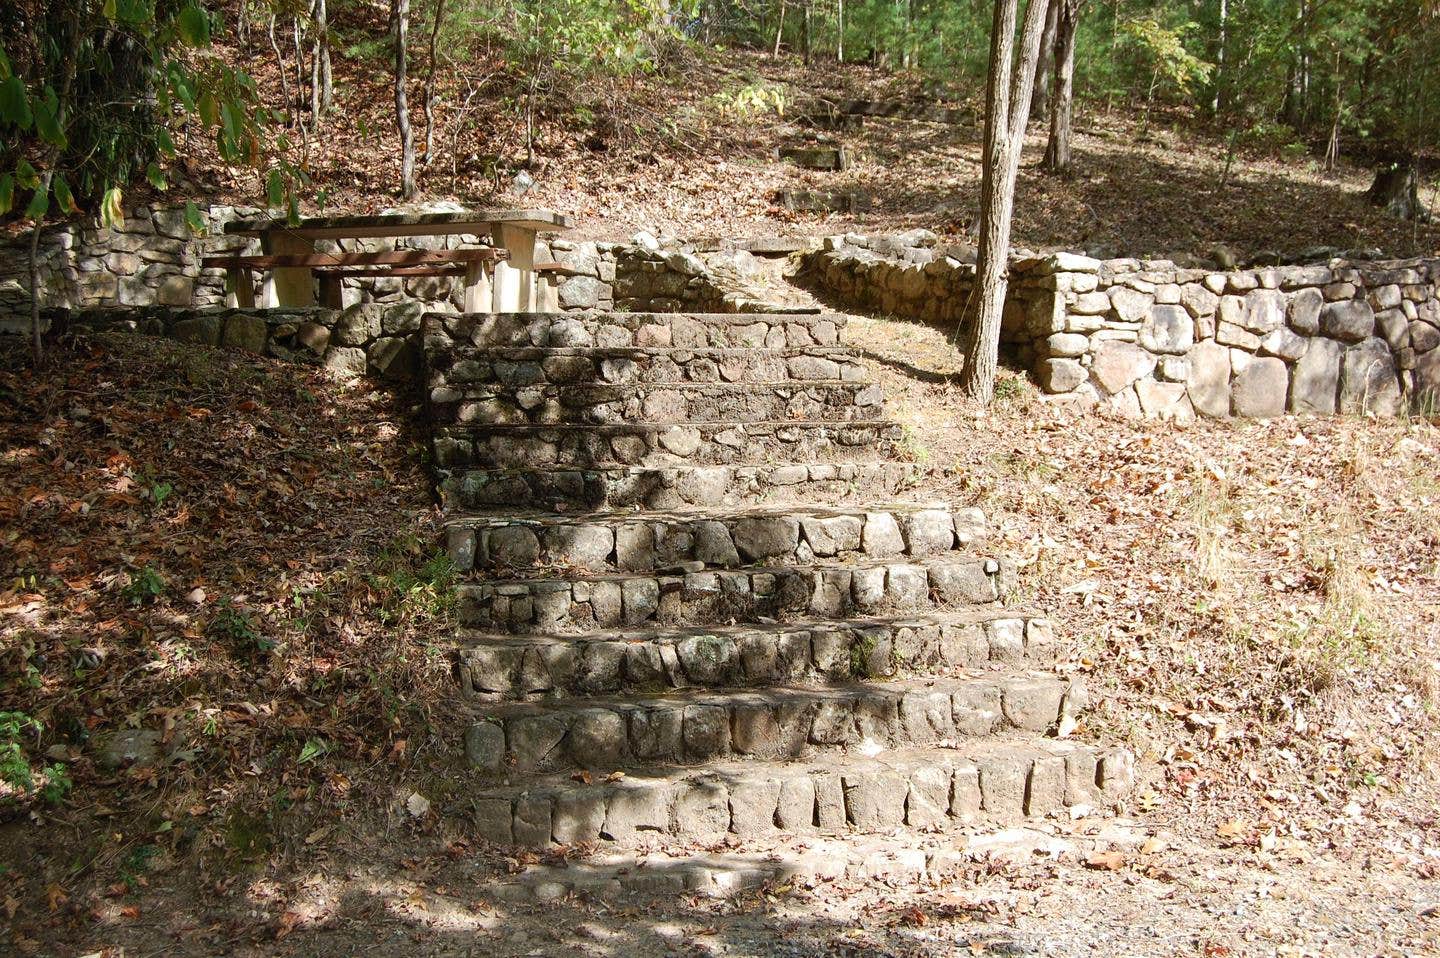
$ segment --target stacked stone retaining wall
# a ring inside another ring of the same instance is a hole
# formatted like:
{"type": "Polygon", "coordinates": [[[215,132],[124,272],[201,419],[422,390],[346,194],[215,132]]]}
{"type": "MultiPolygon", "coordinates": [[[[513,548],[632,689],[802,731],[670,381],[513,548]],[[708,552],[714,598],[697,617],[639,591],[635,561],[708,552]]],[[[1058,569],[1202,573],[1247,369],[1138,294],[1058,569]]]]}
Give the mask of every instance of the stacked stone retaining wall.
{"type": "MultiPolygon", "coordinates": [[[[1389,416],[1409,410],[1434,410],[1440,391],[1440,259],[1356,262],[1338,259],[1316,264],[1224,271],[1183,268],[1168,260],[1096,259],[1064,252],[1013,259],[1001,341],[1048,395],[1086,407],[1098,405],[1129,416],[1189,420],[1197,415],[1265,417],[1287,413],[1369,413],[1389,416]]],[[[824,292],[868,310],[938,322],[962,322],[971,316],[975,265],[933,249],[933,235],[920,231],[897,238],[833,237],[803,259],[803,276],[824,292]]]]}

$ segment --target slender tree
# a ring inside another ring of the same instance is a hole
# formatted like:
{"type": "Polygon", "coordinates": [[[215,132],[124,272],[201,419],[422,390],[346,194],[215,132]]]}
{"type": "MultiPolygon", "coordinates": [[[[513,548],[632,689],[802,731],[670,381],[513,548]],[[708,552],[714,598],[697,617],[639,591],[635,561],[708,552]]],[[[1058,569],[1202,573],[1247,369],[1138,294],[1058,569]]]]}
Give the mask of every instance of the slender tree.
{"type": "Polygon", "coordinates": [[[409,116],[406,91],[408,26],[409,20],[409,0],[392,0],[391,14],[394,39],[394,94],[397,126],[401,141],[401,174],[400,197],[407,200],[413,197],[416,192],[414,139],[409,116]]]}
{"type": "Polygon", "coordinates": [[[1067,173],[1071,167],[1071,135],[1073,123],[1073,93],[1074,61],[1077,26],[1081,0],[1052,0],[1052,5],[1057,11],[1056,28],[1054,38],[1054,85],[1049,104],[1049,136],[1043,163],[1044,169],[1057,173],[1067,173]]]}
{"type": "Polygon", "coordinates": [[[981,192],[981,229],[977,262],[978,308],[972,322],[967,325],[962,349],[967,360],[960,379],[961,389],[973,400],[988,406],[993,399],[1001,322],[1007,285],[1007,263],[1016,176],[1028,117],[1035,72],[1047,3],[1029,3],[1020,36],[1019,62],[1014,64],[1018,0],[995,0],[990,49],[981,192]]]}

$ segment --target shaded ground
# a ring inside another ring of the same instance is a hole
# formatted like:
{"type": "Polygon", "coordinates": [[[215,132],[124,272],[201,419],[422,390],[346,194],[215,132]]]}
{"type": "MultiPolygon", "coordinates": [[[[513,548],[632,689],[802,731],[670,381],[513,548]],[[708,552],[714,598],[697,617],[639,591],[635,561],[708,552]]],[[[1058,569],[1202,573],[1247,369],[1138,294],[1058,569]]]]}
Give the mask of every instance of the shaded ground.
{"type": "MultiPolygon", "coordinates": [[[[479,50],[443,64],[437,80],[434,153],[419,164],[420,199],[449,199],[473,206],[546,205],[576,216],[583,237],[622,239],[642,228],[679,236],[820,235],[852,229],[876,232],[923,226],[947,235],[966,234],[979,206],[981,89],[946,103],[973,119],[957,126],[868,117],[862,130],[833,135],[850,147],[856,163],[844,173],[812,173],[775,160],[775,148],[812,133],[795,122],[795,104],[814,97],[937,102],[922,79],[854,64],[842,65],[695,46],[674,51],[660,73],[566,85],[538,103],[531,190],[521,193],[511,181],[530,151],[520,102],[529,78],[508,74],[493,53],[479,50]],[[779,189],[860,190],[872,198],[870,211],[853,215],[790,212],[775,202],[779,189]],[[779,94],[784,111],[736,108],[745,93],[779,94]]],[[[1362,201],[1372,171],[1343,164],[1335,176],[1322,175],[1317,160],[1264,143],[1227,159],[1231,133],[1157,111],[1148,129],[1140,129],[1139,110],[1084,102],[1077,106],[1074,177],[1058,178],[1039,172],[1044,124],[1034,123],[1022,160],[1013,239],[1021,245],[1101,248],[1115,255],[1201,253],[1222,242],[1244,254],[1327,245],[1338,248],[1377,247],[1394,256],[1440,250],[1440,224],[1421,227],[1392,219],[1362,201]]],[[[380,59],[357,59],[336,51],[336,112],[316,130],[294,131],[295,161],[304,163],[333,211],[368,212],[392,205],[400,176],[388,66],[380,59]]],[[[265,193],[254,177],[226,166],[196,137],[172,194],[253,204],[265,193]]],[[[222,54],[254,73],[267,104],[282,105],[279,72],[263,32],[256,31],[248,48],[220,47],[222,54]]],[[[348,6],[335,15],[345,42],[385,35],[385,11],[379,6],[348,6]]],[[[418,83],[410,98],[420,151],[426,139],[418,83]]],[[[1428,188],[1421,200],[1434,207],[1440,199],[1428,188]]]]}
{"type": "Polygon", "coordinates": [[[513,903],[493,880],[520,865],[467,835],[464,774],[452,773],[443,571],[427,568],[432,514],[427,479],[406,430],[408,399],[335,385],[299,367],[137,337],[82,341],[42,377],[3,370],[0,701],[46,719],[47,732],[23,739],[31,758],[65,764],[75,784],[60,804],[11,805],[0,831],[1,948],[24,954],[373,954],[1100,955],[1423,954],[1440,952],[1440,799],[1434,762],[1440,628],[1440,436],[1431,423],[1325,419],[1176,426],[1056,417],[1021,381],[1005,375],[995,416],[973,419],[948,381],[956,363],[941,334],[922,326],[856,319],[848,337],[867,351],[911,437],[906,451],[935,470],[923,493],[984,504],[1006,551],[1024,563],[1020,601],[1048,611],[1099,701],[1077,736],[1130,743],[1141,756],[1142,783],[1119,820],[1047,821],[1041,833],[1069,844],[1058,855],[975,861],[954,881],[916,889],[876,880],[772,889],[727,903],[674,894],[656,901],[513,903]],[[103,734],[129,726],[165,730],[161,761],[110,770],[97,761],[103,734]],[[135,590],[133,573],[151,567],[167,584],[158,595],[135,590]],[[252,626],[221,615],[226,599],[252,626]]]}

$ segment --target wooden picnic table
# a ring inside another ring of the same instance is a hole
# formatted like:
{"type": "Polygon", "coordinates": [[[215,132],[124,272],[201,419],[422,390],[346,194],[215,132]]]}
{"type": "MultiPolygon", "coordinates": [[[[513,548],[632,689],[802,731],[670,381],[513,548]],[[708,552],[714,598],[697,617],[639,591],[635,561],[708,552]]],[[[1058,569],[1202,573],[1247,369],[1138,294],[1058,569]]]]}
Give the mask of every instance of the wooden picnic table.
{"type": "MultiPolygon", "coordinates": [[[[464,268],[466,311],[527,312],[536,309],[535,245],[538,233],[568,230],[573,224],[569,217],[550,209],[498,209],[432,213],[407,213],[304,218],[294,225],[285,218],[238,220],[225,224],[224,233],[259,237],[264,255],[298,255],[306,265],[266,266],[261,306],[302,306],[315,304],[315,266],[328,265],[302,257],[315,253],[316,240],[375,239],[422,236],[491,235],[494,247],[506,254],[491,260],[444,255],[446,251],[431,251],[430,257],[416,257],[416,262],[367,262],[383,275],[451,275],[464,268]]],[[[248,271],[236,264],[227,266],[230,288],[238,306],[244,304],[248,271]]],[[[339,306],[340,273],[328,274],[323,292],[326,305],[339,306]]]]}

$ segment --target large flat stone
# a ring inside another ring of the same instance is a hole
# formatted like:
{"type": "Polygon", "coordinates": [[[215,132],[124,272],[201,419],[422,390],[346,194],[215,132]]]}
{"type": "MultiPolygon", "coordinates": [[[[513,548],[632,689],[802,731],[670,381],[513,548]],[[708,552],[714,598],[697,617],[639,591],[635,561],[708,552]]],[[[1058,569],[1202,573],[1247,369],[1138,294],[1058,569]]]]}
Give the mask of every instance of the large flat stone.
{"type": "Polygon", "coordinates": [[[1231,399],[1230,382],[1230,351],[1224,346],[1212,341],[1204,341],[1195,345],[1187,354],[1190,364],[1189,375],[1186,381],[1186,388],[1195,411],[1205,416],[1220,417],[1229,415],[1231,399]]]}

